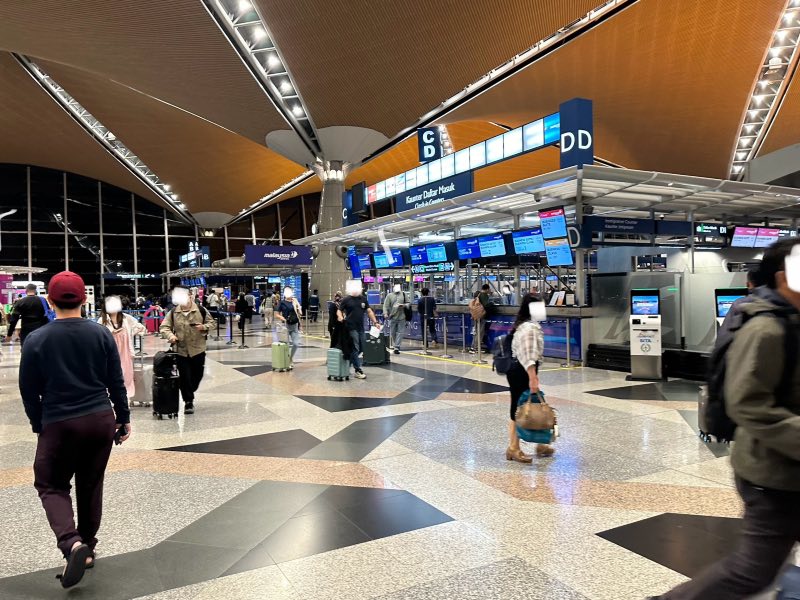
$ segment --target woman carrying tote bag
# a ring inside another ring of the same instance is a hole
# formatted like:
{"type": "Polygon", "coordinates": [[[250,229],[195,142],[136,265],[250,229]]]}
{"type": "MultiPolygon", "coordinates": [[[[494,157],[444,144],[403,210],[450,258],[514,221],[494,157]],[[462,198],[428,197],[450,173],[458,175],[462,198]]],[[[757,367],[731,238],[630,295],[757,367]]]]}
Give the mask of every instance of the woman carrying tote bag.
{"type": "MultiPolygon", "coordinates": [[[[510,402],[509,445],[506,451],[506,460],[524,463],[531,463],[533,459],[521,450],[515,419],[520,397],[528,389],[533,396],[539,393],[538,369],[542,358],[544,345],[544,335],[538,321],[545,319],[545,304],[538,295],[529,292],[522,300],[517,318],[510,334],[512,338],[512,354],[516,360],[507,373],[507,378],[510,389],[510,402]]],[[[553,455],[554,449],[550,444],[538,444],[536,450],[537,456],[544,457],[553,455]]]]}

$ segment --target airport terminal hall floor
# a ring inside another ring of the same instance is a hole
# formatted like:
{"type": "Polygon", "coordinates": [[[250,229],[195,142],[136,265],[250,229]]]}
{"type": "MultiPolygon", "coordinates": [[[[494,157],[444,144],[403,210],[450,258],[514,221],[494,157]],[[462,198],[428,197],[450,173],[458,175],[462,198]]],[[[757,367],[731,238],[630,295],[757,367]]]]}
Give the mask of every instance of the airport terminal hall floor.
{"type": "MultiPolygon", "coordinates": [[[[146,407],[134,407],[132,440],[113,450],[105,485],[105,510],[96,566],[75,589],[64,591],[54,577],[63,564],[31,480],[36,439],[26,421],[17,389],[18,346],[3,345],[0,363],[0,501],[4,523],[0,533],[0,599],[69,598],[112,600],[246,599],[295,600],[380,598],[386,600],[459,599],[625,600],[660,593],[690,577],[730,548],[736,536],[741,506],[734,490],[726,448],[703,443],[696,435],[696,384],[676,380],[662,384],[626,382],[624,374],[545,363],[541,376],[543,388],[558,411],[561,432],[555,456],[526,465],[505,461],[509,396],[504,379],[466,354],[447,361],[410,349],[387,365],[366,367],[366,381],[327,382],[324,362],[327,343],[320,332],[304,338],[294,372],[271,372],[269,345],[273,336],[256,320],[246,348],[211,341],[206,374],[196,401],[196,414],[159,422],[146,407]]],[[[152,356],[167,344],[148,336],[143,357],[137,361],[137,398],[148,397],[152,356]]]]}

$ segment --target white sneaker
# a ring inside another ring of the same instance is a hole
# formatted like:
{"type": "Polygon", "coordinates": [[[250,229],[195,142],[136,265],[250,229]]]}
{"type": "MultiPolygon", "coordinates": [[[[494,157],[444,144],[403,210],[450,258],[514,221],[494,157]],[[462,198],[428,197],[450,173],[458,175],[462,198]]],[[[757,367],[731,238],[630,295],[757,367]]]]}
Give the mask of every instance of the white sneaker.
{"type": "Polygon", "coordinates": [[[362,371],[356,371],[354,375],[355,378],[360,379],[366,379],[366,376],[364,372],[362,371]]]}

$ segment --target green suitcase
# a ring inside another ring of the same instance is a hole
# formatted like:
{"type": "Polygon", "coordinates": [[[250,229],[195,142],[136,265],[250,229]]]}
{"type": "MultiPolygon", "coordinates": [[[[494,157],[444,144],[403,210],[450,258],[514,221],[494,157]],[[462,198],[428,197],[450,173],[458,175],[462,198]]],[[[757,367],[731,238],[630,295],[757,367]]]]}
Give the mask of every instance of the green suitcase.
{"type": "Polygon", "coordinates": [[[273,371],[283,372],[292,370],[289,345],[284,342],[276,342],[272,344],[272,365],[273,371]]]}

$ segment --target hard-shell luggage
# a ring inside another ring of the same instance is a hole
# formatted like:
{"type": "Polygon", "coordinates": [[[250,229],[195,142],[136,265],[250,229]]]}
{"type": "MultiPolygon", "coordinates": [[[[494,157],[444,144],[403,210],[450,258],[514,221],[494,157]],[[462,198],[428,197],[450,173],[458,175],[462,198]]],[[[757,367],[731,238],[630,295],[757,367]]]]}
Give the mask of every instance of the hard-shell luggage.
{"type": "Polygon", "coordinates": [[[328,380],[337,380],[335,381],[349,380],[350,363],[345,358],[341,350],[337,348],[332,348],[327,350],[327,366],[328,380]]]}
{"type": "Polygon", "coordinates": [[[271,347],[272,359],[272,365],[273,371],[283,372],[291,370],[292,368],[290,356],[290,349],[287,343],[283,342],[274,342],[271,347]]]}
{"type": "Polygon", "coordinates": [[[382,338],[375,339],[368,336],[367,337],[363,350],[363,361],[365,365],[380,365],[388,363],[390,359],[389,351],[382,338]]]}
{"type": "Polygon", "coordinates": [[[177,418],[179,411],[179,399],[180,393],[179,376],[173,376],[165,377],[154,375],[153,379],[152,396],[152,403],[153,415],[159,419],[163,419],[165,415],[169,418],[177,418]]]}

